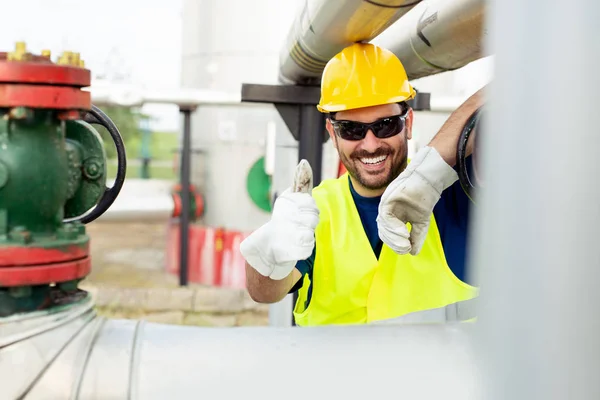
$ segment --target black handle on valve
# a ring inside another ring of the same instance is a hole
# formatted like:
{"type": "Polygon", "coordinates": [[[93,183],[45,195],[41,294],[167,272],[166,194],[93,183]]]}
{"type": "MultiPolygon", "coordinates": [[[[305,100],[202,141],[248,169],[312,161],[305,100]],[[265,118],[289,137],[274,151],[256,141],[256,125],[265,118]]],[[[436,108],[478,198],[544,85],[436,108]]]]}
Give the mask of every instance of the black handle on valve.
{"type": "MultiPolygon", "coordinates": [[[[479,127],[482,113],[481,112],[482,108],[479,108],[470,116],[462,130],[458,140],[456,157],[457,161],[458,176],[461,186],[471,201],[474,202],[474,191],[476,187],[474,183],[478,179],[471,179],[467,166],[466,158],[467,148],[467,144],[472,132],[480,130],[474,128],[479,127]]],[[[476,153],[474,149],[472,153],[476,153]]]]}
{"type": "Polygon", "coordinates": [[[114,184],[111,188],[106,187],[103,195],[98,203],[90,213],[80,218],[76,219],[85,224],[92,222],[109,209],[117,197],[124,183],[126,175],[126,156],[125,145],[118,129],[114,123],[101,109],[93,104],[91,109],[84,117],[84,121],[91,124],[96,124],[104,126],[109,133],[115,145],[117,152],[117,171],[114,184]]]}

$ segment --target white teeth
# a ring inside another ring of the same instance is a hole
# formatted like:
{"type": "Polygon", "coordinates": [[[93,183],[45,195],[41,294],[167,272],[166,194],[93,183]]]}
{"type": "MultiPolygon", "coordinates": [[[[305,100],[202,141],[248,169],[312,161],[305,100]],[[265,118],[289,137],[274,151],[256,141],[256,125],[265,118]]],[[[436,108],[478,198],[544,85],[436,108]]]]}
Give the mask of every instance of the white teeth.
{"type": "Polygon", "coordinates": [[[387,159],[387,155],[384,155],[386,156],[382,156],[373,158],[361,158],[360,161],[365,164],[377,164],[382,162],[386,160],[387,159]]]}

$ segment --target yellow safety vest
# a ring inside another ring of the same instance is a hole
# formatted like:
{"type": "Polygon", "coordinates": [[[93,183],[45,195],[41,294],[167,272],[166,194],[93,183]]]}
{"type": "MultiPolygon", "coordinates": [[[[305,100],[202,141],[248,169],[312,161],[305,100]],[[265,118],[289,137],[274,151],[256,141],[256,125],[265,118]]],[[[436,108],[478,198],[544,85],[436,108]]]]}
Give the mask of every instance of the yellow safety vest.
{"type": "Polygon", "coordinates": [[[359,324],[393,318],[420,311],[438,308],[477,297],[477,288],[459,280],[450,269],[446,261],[438,229],[433,215],[424,245],[417,256],[396,254],[387,245],[383,245],[379,259],[375,255],[366,235],[350,191],[348,176],[345,174],[339,178],[326,180],[313,190],[313,196],[320,211],[320,220],[315,232],[317,250],[311,279],[305,274],[303,285],[299,291],[294,313],[297,325],[306,326],[337,324],[359,324]],[[309,285],[313,287],[309,305],[305,310],[309,285]]]}

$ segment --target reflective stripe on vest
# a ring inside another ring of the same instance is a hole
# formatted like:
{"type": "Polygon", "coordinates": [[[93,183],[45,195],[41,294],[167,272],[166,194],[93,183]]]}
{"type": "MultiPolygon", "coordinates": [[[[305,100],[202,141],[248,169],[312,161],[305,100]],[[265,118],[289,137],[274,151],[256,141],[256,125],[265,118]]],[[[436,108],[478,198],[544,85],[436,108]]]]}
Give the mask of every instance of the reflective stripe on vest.
{"type": "Polygon", "coordinates": [[[410,313],[399,317],[386,320],[373,322],[373,324],[395,324],[430,323],[464,322],[465,321],[471,320],[477,317],[477,309],[476,311],[477,298],[473,298],[467,300],[456,302],[442,307],[410,313]]]}
{"type": "Polygon", "coordinates": [[[448,267],[435,220],[432,216],[426,239],[419,255],[397,255],[387,245],[383,245],[379,259],[375,256],[365,232],[351,194],[347,174],[339,178],[326,180],[313,190],[313,196],[320,211],[320,221],[315,231],[316,243],[316,255],[311,278],[306,275],[295,306],[294,313],[298,326],[307,326],[341,324],[361,324],[394,318],[420,311],[441,308],[447,305],[472,298],[477,295],[477,289],[459,280],[448,267]],[[306,309],[309,286],[313,293],[306,309]]]}

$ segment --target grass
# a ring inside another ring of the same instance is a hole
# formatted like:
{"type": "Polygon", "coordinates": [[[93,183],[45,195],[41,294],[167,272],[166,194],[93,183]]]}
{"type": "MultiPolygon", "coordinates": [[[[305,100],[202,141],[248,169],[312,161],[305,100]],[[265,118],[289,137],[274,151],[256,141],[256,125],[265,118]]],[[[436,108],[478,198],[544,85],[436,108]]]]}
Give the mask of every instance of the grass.
{"type": "MultiPolygon", "coordinates": [[[[167,167],[160,165],[156,166],[152,166],[152,162],[150,165],[150,178],[155,179],[167,180],[171,180],[176,181],[178,178],[178,174],[174,172],[172,167],[167,167]]],[[[129,164],[127,168],[126,178],[141,178],[141,166],[137,165],[133,165],[129,164]]],[[[113,179],[116,175],[117,165],[110,162],[107,169],[108,177],[109,179],[113,179]]]]}
{"type": "MultiPolygon", "coordinates": [[[[151,138],[150,153],[153,159],[150,163],[150,178],[161,179],[178,180],[178,174],[173,169],[175,158],[178,155],[174,152],[179,148],[179,139],[177,133],[173,132],[153,132],[151,138]]],[[[140,137],[130,139],[126,143],[126,148],[128,163],[126,178],[141,178],[140,151],[142,142],[140,137]]],[[[116,160],[109,160],[107,170],[109,178],[114,178],[117,170],[116,160]]]]}
{"type": "MultiPolygon", "coordinates": [[[[179,146],[179,135],[175,132],[153,132],[151,136],[151,154],[154,160],[172,160],[175,154],[174,152],[179,146]]],[[[126,145],[126,150],[131,157],[138,158],[140,153],[141,141],[141,137],[135,137],[128,141],[126,145]]]]}

